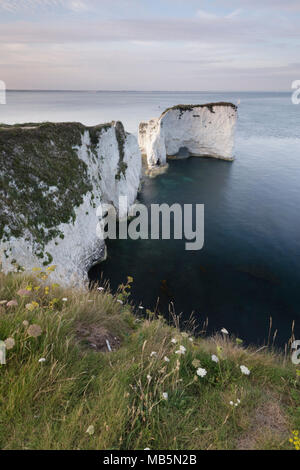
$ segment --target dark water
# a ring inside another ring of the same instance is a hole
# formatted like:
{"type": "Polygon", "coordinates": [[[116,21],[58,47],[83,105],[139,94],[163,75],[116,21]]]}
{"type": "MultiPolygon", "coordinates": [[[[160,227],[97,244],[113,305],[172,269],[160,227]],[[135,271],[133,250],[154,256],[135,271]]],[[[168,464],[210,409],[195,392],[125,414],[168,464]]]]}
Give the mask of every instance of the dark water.
{"type": "Polygon", "coordinates": [[[201,324],[208,316],[210,332],[225,327],[248,342],[262,343],[268,336],[269,316],[273,318],[273,330],[278,329],[277,345],[283,345],[290,336],[292,320],[296,320],[296,337],[300,337],[299,331],[300,317],[300,148],[300,107],[292,106],[288,96],[274,97],[254,96],[240,106],[240,118],[236,143],[236,160],[232,163],[206,158],[190,158],[186,160],[171,161],[168,172],[154,179],[145,178],[139,201],[149,206],[153,203],[205,204],[205,247],[200,251],[187,252],[184,248],[184,241],[166,240],[110,241],[108,245],[109,259],[91,272],[91,278],[103,277],[110,280],[113,290],[130,275],[134,277],[132,300],[152,309],[160,297],[159,310],[167,316],[169,302],[174,301],[177,314],[183,311],[183,318],[188,318],[193,310],[197,321],[201,324]]]}
{"type": "Polygon", "coordinates": [[[135,92],[88,92],[7,92],[7,106],[0,106],[0,122],[13,122],[50,120],[54,121],[75,120],[88,124],[96,124],[113,120],[122,120],[127,131],[136,133],[140,121],[159,115],[165,108],[180,103],[190,104],[217,101],[241,101],[235,147],[236,160],[232,163],[208,159],[194,158],[170,163],[169,172],[154,179],[145,179],[139,199],[147,205],[153,203],[205,203],[205,248],[197,253],[184,251],[184,241],[111,241],[108,247],[109,259],[91,273],[93,278],[107,277],[114,289],[130,275],[134,276],[133,299],[152,309],[160,296],[160,310],[166,314],[169,300],[174,300],[177,313],[182,311],[187,319],[193,310],[200,324],[208,316],[210,331],[225,327],[249,342],[261,343],[267,337],[269,316],[273,317],[274,329],[278,329],[278,344],[282,344],[289,338],[292,320],[296,319],[296,338],[300,338],[300,105],[293,105],[290,91],[285,93],[135,92]]]}

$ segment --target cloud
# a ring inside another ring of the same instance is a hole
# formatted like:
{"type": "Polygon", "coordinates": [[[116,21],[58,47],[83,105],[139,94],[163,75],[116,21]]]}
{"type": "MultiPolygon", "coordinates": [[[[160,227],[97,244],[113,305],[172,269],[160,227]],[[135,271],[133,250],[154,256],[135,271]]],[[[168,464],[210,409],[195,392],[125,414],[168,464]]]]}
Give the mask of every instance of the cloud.
{"type": "Polygon", "coordinates": [[[89,10],[89,5],[87,0],[0,0],[0,9],[10,13],[27,12],[31,12],[34,10],[43,9],[41,10],[50,9],[55,9],[62,8],[70,10],[73,12],[78,13],[89,10]]]}

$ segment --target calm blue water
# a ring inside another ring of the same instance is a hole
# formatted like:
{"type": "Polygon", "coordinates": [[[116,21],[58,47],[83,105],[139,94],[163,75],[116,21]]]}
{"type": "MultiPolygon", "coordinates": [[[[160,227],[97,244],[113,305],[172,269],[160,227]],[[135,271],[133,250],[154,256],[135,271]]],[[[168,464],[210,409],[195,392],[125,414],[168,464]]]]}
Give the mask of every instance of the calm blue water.
{"type": "Polygon", "coordinates": [[[109,279],[113,290],[130,275],[134,277],[133,300],[153,309],[159,296],[161,312],[167,315],[169,301],[174,301],[177,313],[183,312],[183,318],[187,319],[193,310],[200,324],[208,316],[210,332],[225,327],[247,341],[261,343],[267,337],[269,317],[273,317],[274,329],[278,329],[278,344],[282,344],[289,338],[292,320],[296,320],[296,337],[300,338],[300,135],[300,107],[291,103],[290,93],[149,93],[121,92],[117,93],[57,92],[10,92],[7,106],[0,106],[0,121],[9,123],[27,121],[80,121],[86,124],[96,124],[114,119],[122,120],[127,130],[136,134],[139,121],[159,115],[166,107],[180,103],[190,104],[224,100],[235,102],[241,98],[235,150],[236,160],[232,163],[212,159],[196,158],[171,162],[167,173],[154,179],[145,178],[139,200],[147,205],[154,203],[205,203],[205,246],[200,252],[186,252],[182,241],[109,241],[109,259],[90,274],[94,278],[104,277],[109,279]]]}

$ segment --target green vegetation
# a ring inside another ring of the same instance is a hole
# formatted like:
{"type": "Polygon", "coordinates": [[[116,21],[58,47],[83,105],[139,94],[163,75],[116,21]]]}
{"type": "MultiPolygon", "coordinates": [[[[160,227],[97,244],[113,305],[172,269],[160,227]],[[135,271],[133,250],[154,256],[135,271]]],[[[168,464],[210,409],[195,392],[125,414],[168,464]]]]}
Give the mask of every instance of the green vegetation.
{"type": "Polygon", "coordinates": [[[241,448],[282,449],[296,448],[296,435],[291,432],[300,429],[300,377],[288,354],[284,357],[269,349],[244,348],[240,340],[235,340],[224,333],[210,338],[202,337],[195,338],[192,331],[181,332],[155,313],[131,306],[128,300],[132,278],[113,296],[107,289],[90,291],[65,289],[51,282],[51,272],[55,267],[50,267],[43,272],[38,270],[28,277],[22,273],[0,274],[0,339],[5,340],[7,349],[7,364],[0,366],[0,448],[5,449],[233,449],[241,448]],[[138,312],[144,312],[145,319],[139,316],[138,312]],[[106,339],[113,351],[109,353],[106,339]]]}
{"type": "Polygon", "coordinates": [[[122,123],[118,121],[115,125],[116,136],[118,144],[119,152],[119,160],[118,169],[117,173],[115,177],[116,181],[121,179],[121,175],[125,176],[127,168],[127,163],[124,162],[125,153],[124,149],[126,137],[126,134],[122,123]]]}
{"type": "Polygon", "coordinates": [[[11,236],[18,238],[30,234],[35,252],[39,257],[44,258],[44,247],[52,239],[62,235],[58,228],[59,224],[71,222],[75,217],[74,209],[82,203],[84,195],[93,188],[88,177],[86,164],[78,157],[75,147],[80,145],[84,126],[78,123],[64,123],[58,124],[44,123],[39,125],[29,124],[18,126],[8,126],[0,128],[0,165],[2,169],[1,174],[0,197],[1,201],[0,218],[0,241],[8,241],[11,236]]]}
{"type": "Polygon", "coordinates": [[[212,114],[214,112],[213,108],[217,106],[226,106],[230,107],[236,111],[237,110],[237,106],[232,103],[228,102],[216,102],[214,103],[199,104],[191,105],[181,104],[170,107],[165,110],[161,115],[162,118],[168,111],[173,110],[179,110],[180,112],[180,116],[179,116],[181,119],[182,114],[187,111],[191,111],[195,108],[197,107],[204,108],[208,108],[212,114]]]}
{"type": "MultiPolygon", "coordinates": [[[[99,173],[99,181],[91,181],[86,163],[79,158],[76,148],[81,145],[83,132],[88,129],[90,137],[89,156],[95,161],[99,157],[96,150],[102,133],[115,125],[116,135],[119,151],[119,165],[116,179],[120,179],[123,173],[124,177],[128,165],[124,162],[124,147],[126,136],[122,123],[108,123],[92,127],[86,127],[79,123],[51,123],[47,122],[39,124],[33,123],[20,124],[12,126],[0,124],[0,178],[0,240],[4,242],[9,241],[11,237],[20,238],[25,236],[32,245],[35,253],[46,264],[51,263],[51,254],[45,252],[46,245],[52,240],[58,238],[63,238],[63,234],[59,229],[59,225],[63,223],[71,223],[75,221],[75,208],[81,205],[85,195],[93,190],[93,186],[100,192],[99,182],[102,178],[99,173]]],[[[95,208],[95,195],[91,194],[91,207],[95,208]]]]}

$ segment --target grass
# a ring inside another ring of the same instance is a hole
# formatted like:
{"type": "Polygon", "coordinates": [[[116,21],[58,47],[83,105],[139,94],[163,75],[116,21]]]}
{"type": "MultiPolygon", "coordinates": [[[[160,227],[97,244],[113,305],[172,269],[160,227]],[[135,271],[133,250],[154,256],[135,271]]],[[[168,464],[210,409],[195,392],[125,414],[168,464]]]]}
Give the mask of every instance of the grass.
{"type": "Polygon", "coordinates": [[[16,305],[9,307],[3,301],[0,307],[0,340],[13,339],[6,354],[6,365],[0,366],[0,449],[7,449],[185,449],[238,449],[243,448],[276,449],[293,449],[294,445],[290,440],[292,432],[300,429],[300,376],[289,358],[267,349],[257,351],[253,348],[245,348],[233,338],[221,334],[213,337],[194,337],[188,332],[181,332],[162,318],[147,310],[143,319],[137,313],[142,311],[128,303],[132,278],[114,296],[108,289],[91,291],[66,289],[51,284],[51,268],[44,272],[38,271],[30,276],[20,273],[0,274],[0,301],[16,300],[16,305]],[[117,339],[114,351],[104,353],[104,338],[117,339]],[[204,377],[197,376],[196,372],[199,366],[208,372],[204,377]],[[251,375],[241,374],[240,365],[248,367],[251,375]],[[212,354],[218,356],[219,362],[212,361],[212,354]],[[175,353],[184,345],[184,354],[175,353]],[[93,345],[98,331],[99,343],[93,345]]]}

